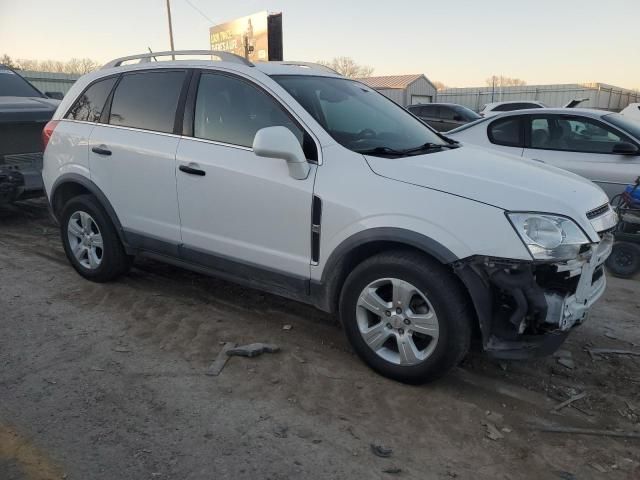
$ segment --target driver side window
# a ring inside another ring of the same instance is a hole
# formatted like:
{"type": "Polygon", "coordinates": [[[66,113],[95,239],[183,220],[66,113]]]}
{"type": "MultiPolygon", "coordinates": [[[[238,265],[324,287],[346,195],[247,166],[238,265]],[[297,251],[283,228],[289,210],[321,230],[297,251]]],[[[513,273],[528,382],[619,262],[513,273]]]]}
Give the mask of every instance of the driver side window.
{"type": "Polygon", "coordinates": [[[203,73],[200,78],[196,101],[194,121],[194,137],[252,148],[255,133],[262,128],[274,126],[283,126],[291,130],[298,139],[308,159],[316,160],[315,145],[308,135],[273,98],[263,91],[246,81],[228,75],[209,73],[203,73]]]}

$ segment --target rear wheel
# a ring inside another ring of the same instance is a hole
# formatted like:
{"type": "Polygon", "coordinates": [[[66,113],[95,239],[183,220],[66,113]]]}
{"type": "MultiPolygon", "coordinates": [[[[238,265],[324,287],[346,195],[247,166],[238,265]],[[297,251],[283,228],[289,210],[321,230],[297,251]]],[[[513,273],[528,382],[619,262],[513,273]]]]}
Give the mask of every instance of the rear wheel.
{"type": "Polygon", "coordinates": [[[126,272],[130,267],[132,259],[126,253],[113,224],[99,202],[91,195],[82,195],[73,198],[64,206],[61,217],[61,235],[65,252],[70,262],[79,274],[92,281],[101,282],[109,281],[126,272]]]}
{"type": "Polygon", "coordinates": [[[612,252],[606,262],[606,266],[613,275],[624,278],[628,278],[634,276],[640,269],[640,246],[629,242],[616,242],[613,247],[612,252]]]}
{"type": "Polygon", "coordinates": [[[348,277],[343,288],[340,305],[341,319],[348,337],[359,356],[372,368],[383,375],[406,383],[423,383],[440,377],[460,361],[468,351],[471,335],[472,316],[468,306],[468,300],[452,272],[436,261],[414,252],[391,252],[374,256],[360,264],[348,277]]]}

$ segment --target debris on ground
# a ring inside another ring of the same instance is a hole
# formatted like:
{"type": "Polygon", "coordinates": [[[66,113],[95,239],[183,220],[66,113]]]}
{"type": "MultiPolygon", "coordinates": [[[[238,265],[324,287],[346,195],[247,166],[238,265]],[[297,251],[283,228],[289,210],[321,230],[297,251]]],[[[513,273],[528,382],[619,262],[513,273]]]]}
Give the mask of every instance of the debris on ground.
{"type": "Polygon", "coordinates": [[[273,432],[274,436],[278,437],[279,438],[287,438],[288,436],[288,432],[289,428],[286,426],[277,426],[274,430],[273,432]]]}
{"type": "Polygon", "coordinates": [[[536,428],[542,432],[555,433],[580,434],[585,435],[604,436],[625,438],[634,439],[640,439],[640,432],[628,432],[612,430],[605,430],[582,428],[548,426],[544,426],[536,428]]]}
{"type": "Polygon", "coordinates": [[[216,358],[213,362],[209,367],[206,374],[212,376],[218,376],[226,364],[229,358],[227,354],[228,351],[236,346],[236,344],[231,342],[223,342],[223,346],[216,358]]]}
{"type": "Polygon", "coordinates": [[[287,331],[292,329],[293,328],[292,325],[288,324],[284,324],[286,325],[283,325],[282,330],[286,330],[287,331]]]}
{"type": "Polygon", "coordinates": [[[499,424],[503,422],[503,415],[499,413],[487,410],[486,412],[486,416],[487,420],[494,423],[495,424],[499,424]]]}
{"type": "Polygon", "coordinates": [[[128,353],[132,351],[129,348],[120,346],[119,346],[113,348],[113,351],[121,353],[128,353]]]}
{"type": "Polygon", "coordinates": [[[577,401],[586,397],[588,393],[584,392],[583,392],[576,395],[575,395],[553,407],[551,411],[553,412],[557,412],[566,407],[577,401]]]}
{"type": "Polygon", "coordinates": [[[402,472],[402,469],[398,467],[391,467],[383,470],[383,473],[392,474],[398,474],[402,472]]]}
{"type": "Polygon", "coordinates": [[[569,472],[563,471],[557,471],[555,472],[554,472],[557,477],[563,480],[576,480],[576,479],[575,475],[569,472]]]}
{"type": "Polygon", "coordinates": [[[375,444],[371,443],[371,449],[374,454],[375,455],[382,458],[386,458],[391,457],[393,453],[393,449],[380,445],[375,444]]]}
{"type": "Polygon", "coordinates": [[[606,473],[607,471],[607,469],[601,465],[597,463],[591,463],[590,466],[595,470],[601,473],[606,473]]]}
{"type": "Polygon", "coordinates": [[[596,348],[595,348],[589,348],[588,351],[592,354],[598,354],[602,355],[611,354],[623,355],[640,356],[640,351],[621,349],[596,348]]]}
{"type": "Polygon", "coordinates": [[[496,441],[504,438],[504,436],[497,428],[493,423],[487,422],[483,422],[484,427],[485,425],[486,431],[486,437],[492,440],[496,441]]]}
{"type": "Polygon", "coordinates": [[[246,345],[238,346],[230,349],[225,352],[229,356],[240,356],[247,357],[251,358],[265,353],[275,353],[280,351],[280,347],[276,345],[272,344],[258,343],[254,343],[246,345]]]}

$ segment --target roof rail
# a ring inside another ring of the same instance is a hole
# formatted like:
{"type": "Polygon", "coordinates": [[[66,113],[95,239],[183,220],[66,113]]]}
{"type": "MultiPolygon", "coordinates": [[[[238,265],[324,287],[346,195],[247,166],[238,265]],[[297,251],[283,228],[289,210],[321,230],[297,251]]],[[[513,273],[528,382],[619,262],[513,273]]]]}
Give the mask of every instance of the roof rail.
{"type": "Polygon", "coordinates": [[[131,60],[140,60],[140,63],[150,62],[152,58],[168,56],[172,56],[205,55],[218,57],[221,61],[225,61],[238,64],[242,64],[248,66],[254,66],[254,64],[239,55],[227,52],[212,50],[181,50],[179,51],[174,51],[152,52],[128,56],[115,59],[107,63],[102,67],[103,69],[121,66],[125,62],[131,60]]]}
{"type": "Polygon", "coordinates": [[[272,64],[276,64],[290,66],[297,66],[314,69],[321,70],[326,72],[335,74],[340,75],[337,71],[325,65],[317,63],[300,61],[269,61],[268,63],[272,64]]]}

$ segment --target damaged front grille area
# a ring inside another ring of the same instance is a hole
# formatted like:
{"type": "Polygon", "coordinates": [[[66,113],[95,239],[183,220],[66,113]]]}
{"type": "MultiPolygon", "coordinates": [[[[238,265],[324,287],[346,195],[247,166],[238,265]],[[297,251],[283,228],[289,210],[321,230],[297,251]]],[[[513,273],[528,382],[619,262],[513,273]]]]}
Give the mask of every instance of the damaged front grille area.
{"type": "Polygon", "coordinates": [[[586,215],[589,220],[591,220],[604,214],[609,211],[610,207],[611,206],[607,202],[599,207],[598,207],[587,212],[586,215]]]}
{"type": "Polygon", "coordinates": [[[454,269],[468,289],[477,312],[484,348],[494,356],[502,358],[527,358],[549,354],[560,345],[570,329],[585,320],[592,305],[603,293],[606,286],[603,264],[611,251],[614,238],[609,233],[597,244],[590,244],[573,260],[551,263],[530,262],[477,256],[455,263],[454,269]]]}

